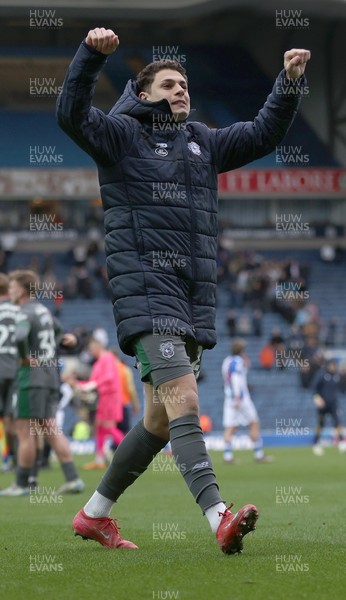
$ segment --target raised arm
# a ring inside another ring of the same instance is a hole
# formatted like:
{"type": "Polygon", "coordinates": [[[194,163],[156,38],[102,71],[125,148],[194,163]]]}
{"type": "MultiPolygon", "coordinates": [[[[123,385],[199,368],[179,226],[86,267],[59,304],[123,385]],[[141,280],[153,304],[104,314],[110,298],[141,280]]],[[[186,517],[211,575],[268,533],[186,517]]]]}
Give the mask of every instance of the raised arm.
{"type": "Polygon", "coordinates": [[[126,139],[130,136],[128,131],[129,125],[125,120],[118,117],[109,117],[99,109],[92,107],[92,100],[96,84],[101,71],[107,60],[107,56],[114,52],[119,44],[118,36],[111,30],[97,28],[90,31],[78,50],[68,69],[57,103],[57,119],[60,126],[71,138],[97,162],[101,164],[112,164],[124,154],[126,139]]]}
{"type": "Polygon", "coordinates": [[[219,173],[240,167],[272,152],[283,139],[295,117],[300,103],[302,92],[307,84],[304,74],[307,61],[310,59],[310,50],[293,49],[284,53],[284,70],[279,74],[272,91],[263,107],[253,121],[235,123],[229,127],[213,130],[215,137],[215,148],[217,167],[219,173]]]}

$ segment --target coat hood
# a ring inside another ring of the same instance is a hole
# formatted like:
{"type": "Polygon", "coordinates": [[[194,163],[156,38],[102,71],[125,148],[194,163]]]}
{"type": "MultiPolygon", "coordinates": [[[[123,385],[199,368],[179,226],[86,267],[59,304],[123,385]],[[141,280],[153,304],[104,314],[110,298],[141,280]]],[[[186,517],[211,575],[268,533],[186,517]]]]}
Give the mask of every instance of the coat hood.
{"type": "Polygon", "coordinates": [[[123,93],[109,113],[110,117],[115,115],[124,114],[142,121],[147,120],[151,120],[153,115],[173,115],[169,103],[165,98],[156,102],[151,102],[139,99],[137,92],[137,86],[135,80],[129,80],[127,83],[123,93]]]}

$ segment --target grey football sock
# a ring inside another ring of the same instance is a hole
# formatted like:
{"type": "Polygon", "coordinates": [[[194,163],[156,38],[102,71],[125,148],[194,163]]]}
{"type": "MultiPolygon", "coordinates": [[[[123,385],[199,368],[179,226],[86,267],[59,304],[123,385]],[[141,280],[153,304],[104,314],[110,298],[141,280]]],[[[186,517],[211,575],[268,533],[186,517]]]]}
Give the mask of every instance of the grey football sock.
{"type": "Polygon", "coordinates": [[[30,481],[35,480],[37,480],[38,473],[42,465],[43,452],[43,448],[38,448],[36,452],[36,459],[34,464],[30,471],[30,478],[29,476],[30,481]]]}
{"type": "Polygon", "coordinates": [[[145,471],[156,455],[166,445],[168,440],[165,440],[154,435],[145,429],[142,419],[130,431],[121,442],[115,453],[112,461],[101,481],[97,489],[98,492],[107,498],[115,502],[124,491],[145,471]]]}
{"type": "Polygon", "coordinates": [[[18,466],[17,465],[16,476],[16,484],[21,487],[25,488],[29,486],[28,482],[30,474],[31,469],[18,466]]]}
{"type": "Polygon", "coordinates": [[[74,480],[78,478],[78,473],[76,469],[75,465],[72,461],[65,463],[61,463],[61,467],[63,471],[65,478],[66,481],[69,482],[74,480]]]}
{"type": "Polygon", "coordinates": [[[196,501],[204,512],[212,506],[222,502],[211,460],[207,452],[198,415],[191,414],[173,420],[169,423],[171,447],[175,461],[189,488],[196,501]]]}

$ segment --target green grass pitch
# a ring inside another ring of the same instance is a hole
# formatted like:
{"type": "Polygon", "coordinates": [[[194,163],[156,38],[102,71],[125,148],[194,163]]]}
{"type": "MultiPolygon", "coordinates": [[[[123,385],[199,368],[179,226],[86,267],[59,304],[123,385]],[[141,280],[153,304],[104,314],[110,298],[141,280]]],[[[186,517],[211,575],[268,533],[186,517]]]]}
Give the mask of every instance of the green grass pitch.
{"type": "MultiPolygon", "coordinates": [[[[77,600],[88,598],[99,600],[166,600],[172,598],[180,600],[237,600],[340,599],[346,597],[345,455],[340,455],[336,448],[328,448],[324,457],[314,457],[310,448],[274,449],[275,464],[254,464],[251,452],[237,452],[241,465],[223,465],[221,453],[211,453],[223,498],[228,502],[233,501],[236,509],[248,502],[258,505],[260,516],[256,532],[245,537],[243,555],[227,556],[222,554],[208,525],[171,460],[162,455],[119,501],[112,514],[118,517],[123,536],[137,543],[140,549],[136,551],[106,550],[96,543],[72,536],[71,519],[94,490],[100,476],[98,472],[82,473],[88,488],[82,495],[60,497],[60,503],[54,504],[48,488],[57,487],[63,480],[58,465],[40,475],[40,498],[0,498],[1,548],[0,573],[0,597],[7,600],[77,600]]],[[[0,488],[9,485],[14,477],[10,474],[0,474],[0,488]]],[[[90,457],[77,457],[78,465],[82,464],[90,457]]]]}

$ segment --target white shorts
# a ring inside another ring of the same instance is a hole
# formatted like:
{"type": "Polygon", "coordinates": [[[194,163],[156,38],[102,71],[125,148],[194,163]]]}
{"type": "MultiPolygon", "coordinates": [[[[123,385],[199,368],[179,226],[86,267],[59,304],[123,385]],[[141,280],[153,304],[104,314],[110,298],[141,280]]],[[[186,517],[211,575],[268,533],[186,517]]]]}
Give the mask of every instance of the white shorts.
{"type": "Polygon", "coordinates": [[[250,397],[242,400],[238,406],[236,406],[231,398],[226,398],[224,402],[223,419],[223,427],[225,428],[243,426],[247,426],[251,423],[259,421],[257,411],[250,397]]]}

